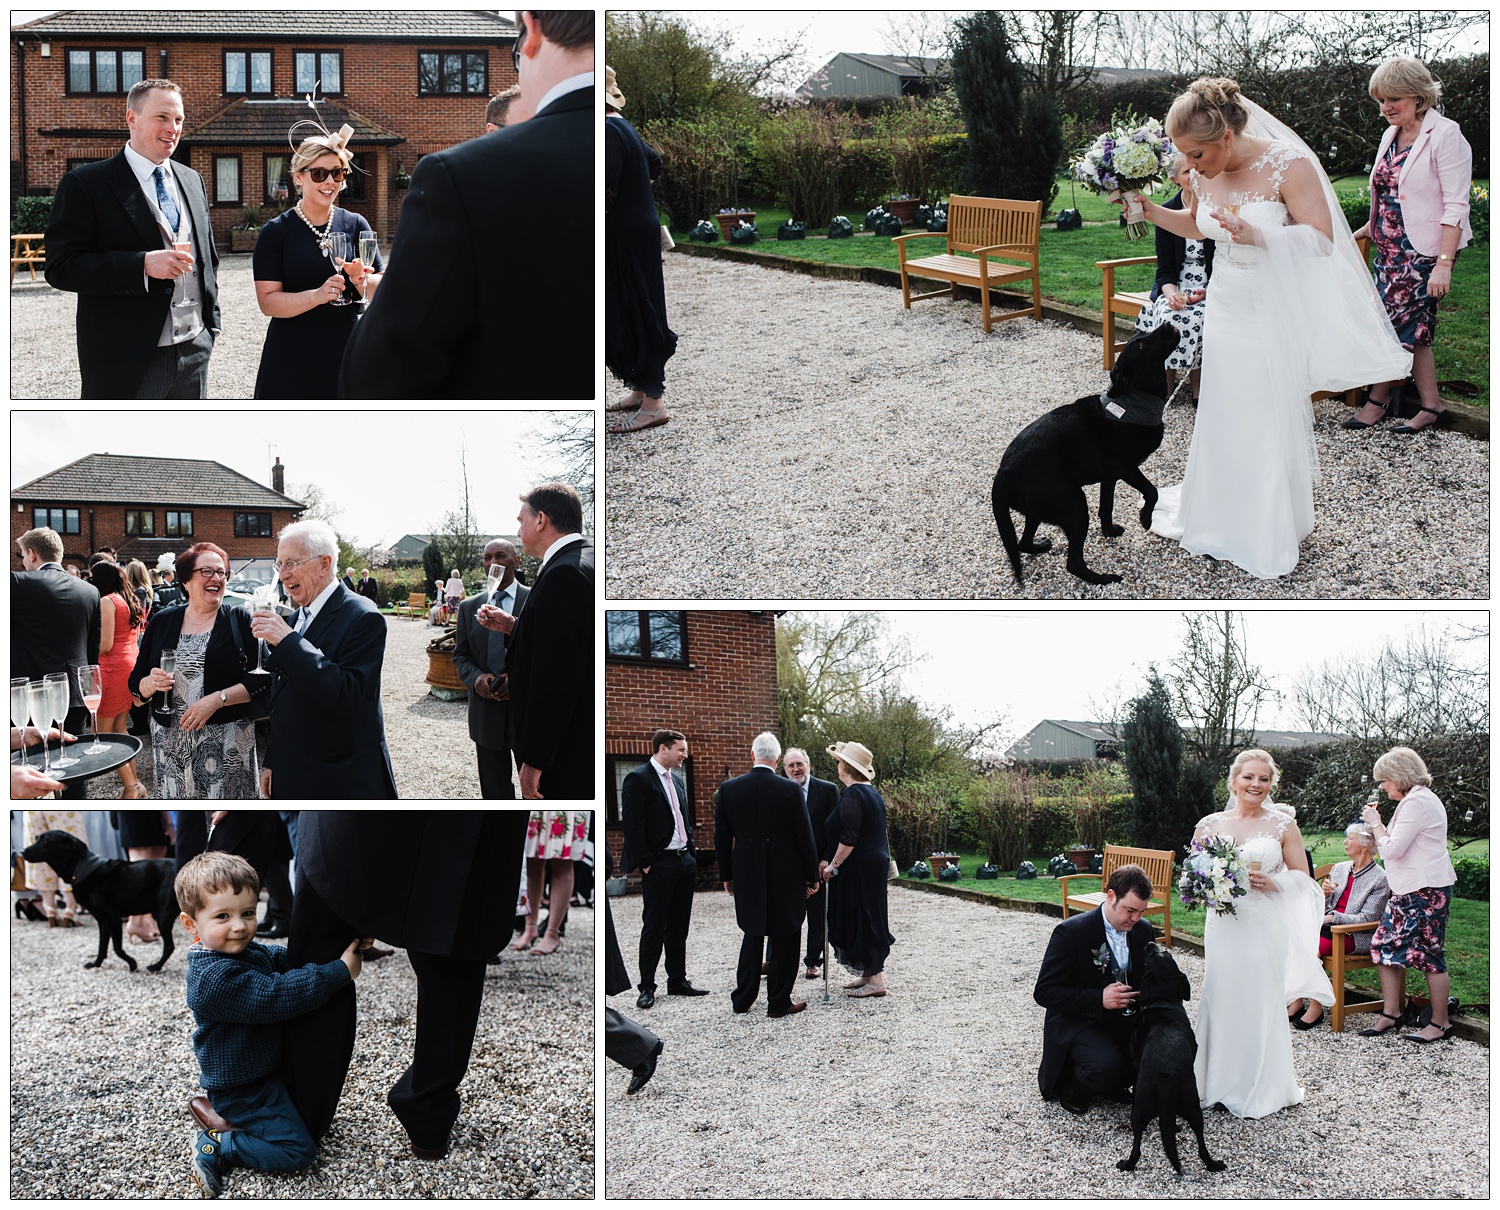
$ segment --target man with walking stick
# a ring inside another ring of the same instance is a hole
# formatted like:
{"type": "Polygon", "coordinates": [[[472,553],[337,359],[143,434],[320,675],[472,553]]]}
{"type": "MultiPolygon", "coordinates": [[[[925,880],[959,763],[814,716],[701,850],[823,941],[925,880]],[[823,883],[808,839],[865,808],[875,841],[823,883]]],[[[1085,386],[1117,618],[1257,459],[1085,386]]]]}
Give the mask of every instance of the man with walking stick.
{"type": "MultiPolygon", "coordinates": [[[[801,748],[791,748],[784,753],[782,760],[785,776],[799,787],[821,862],[831,861],[836,849],[836,841],[827,836],[826,820],[838,808],[839,788],[833,783],[810,776],[810,758],[801,748]]],[[[806,903],[807,942],[804,960],[806,979],[814,979],[825,962],[827,884],[820,882],[819,889],[806,903]]]]}

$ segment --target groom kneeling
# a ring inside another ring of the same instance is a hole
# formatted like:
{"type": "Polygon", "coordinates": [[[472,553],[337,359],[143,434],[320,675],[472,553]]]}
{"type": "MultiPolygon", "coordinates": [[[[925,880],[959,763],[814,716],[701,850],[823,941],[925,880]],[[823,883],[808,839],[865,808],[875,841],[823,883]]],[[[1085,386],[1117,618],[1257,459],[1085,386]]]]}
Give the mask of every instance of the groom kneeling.
{"type": "Polygon", "coordinates": [[[1140,918],[1152,895],[1152,885],[1141,867],[1132,864],[1116,868],[1105,887],[1105,901],[1100,907],[1069,918],[1054,928],[1034,989],[1034,999],[1046,1009],[1042,1057],[1038,1078],[1043,1099],[1057,1099],[1070,1113],[1084,1114],[1092,1096],[1119,1094],[1135,1081],[1129,1060],[1131,1034],[1137,1022],[1132,1005],[1138,993],[1133,986],[1142,967],[1144,947],[1153,940],[1154,928],[1140,918]]]}

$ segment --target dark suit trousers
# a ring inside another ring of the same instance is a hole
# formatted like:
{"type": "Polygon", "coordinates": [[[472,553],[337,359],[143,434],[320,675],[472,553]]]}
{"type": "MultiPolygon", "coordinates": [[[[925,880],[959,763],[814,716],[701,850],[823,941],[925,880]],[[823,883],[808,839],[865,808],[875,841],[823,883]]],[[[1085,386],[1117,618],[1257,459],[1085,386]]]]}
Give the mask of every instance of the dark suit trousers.
{"type": "Polygon", "coordinates": [[[1071,1074],[1076,1086],[1089,1096],[1097,1096],[1120,1088],[1130,1083],[1128,1062],[1123,1048],[1129,1035],[1117,1034],[1103,1027],[1091,1025],[1083,1029],[1070,1044],[1064,1075],[1071,1074]]]}
{"type": "Polygon", "coordinates": [[[767,937],[747,935],[743,938],[737,970],[737,984],[731,1000],[734,1011],[742,1013],[748,1011],[758,998],[763,961],[769,967],[766,977],[768,1013],[775,1016],[783,1015],[791,1002],[791,993],[795,984],[800,932],[767,937]]]}
{"type": "Polygon", "coordinates": [[[190,340],[167,346],[160,346],[154,351],[144,379],[136,394],[138,399],[206,399],[207,370],[213,347],[213,338],[208,328],[204,328],[190,340]]]}
{"type": "Polygon", "coordinates": [[[660,1039],[651,1031],[642,1025],[624,1016],[614,1009],[606,1006],[605,1013],[605,1053],[607,1058],[628,1068],[634,1068],[645,1062],[660,1044],[660,1039]]]}
{"type": "Polygon", "coordinates": [[[516,797],[512,774],[511,754],[508,749],[495,749],[475,743],[482,799],[512,799],[516,797]]]}
{"type": "Polygon", "coordinates": [[[808,899],[806,905],[806,931],[807,937],[804,963],[809,968],[821,966],[824,961],[824,938],[827,883],[823,881],[815,895],[808,899]]]}
{"type": "MultiPolygon", "coordinates": [[[[343,987],[319,1008],[290,1020],[284,1025],[282,1077],[299,1114],[313,1139],[321,1139],[331,1124],[352,1057],[356,1027],[355,989],[353,983],[343,987]]],[[[332,912],[305,877],[299,877],[293,904],[288,951],[293,966],[336,961],[359,932],[332,912]]]]}
{"type": "Polygon", "coordinates": [[[483,959],[454,959],[408,950],[407,954],[418,981],[417,1023],[413,1060],[387,1096],[387,1102],[414,1142],[426,1148],[441,1149],[459,1113],[461,1102],[457,1089],[467,1070],[482,999],[486,965],[483,959]]]}
{"type": "Polygon", "coordinates": [[[668,986],[686,981],[686,942],[689,929],[697,867],[696,860],[685,850],[662,853],[642,877],[642,919],[639,952],[640,988],[654,988],[656,970],[664,952],[668,986]]]}

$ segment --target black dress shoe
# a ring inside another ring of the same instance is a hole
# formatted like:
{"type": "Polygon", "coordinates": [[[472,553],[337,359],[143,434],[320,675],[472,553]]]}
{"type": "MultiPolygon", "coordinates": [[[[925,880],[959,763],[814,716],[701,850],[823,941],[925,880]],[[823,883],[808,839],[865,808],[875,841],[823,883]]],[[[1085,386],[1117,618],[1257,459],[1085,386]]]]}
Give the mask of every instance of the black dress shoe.
{"type": "Polygon", "coordinates": [[[1321,1024],[1324,1018],[1325,1013],[1320,1011],[1319,1015],[1311,1022],[1306,1021],[1301,1015],[1295,1016],[1290,1020],[1294,1028],[1300,1031],[1305,1031],[1310,1030],[1321,1024]]]}
{"type": "Polygon", "coordinates": [[[662,1052],[664,1044],[659,1040],[656,1046],[645,1061],[633,1068],[633,1075],[627,1090],[627,1095],[632,1095],[638,1092],[650,1081],[656,1069],[658,1058],[662,1052]]]}
{"type": "Polygon", "coordinates": [[[655,1001],[655,990],[654,985],[642,987],[636,1003],[638,1008],[647,1009],[651,1008],[655,1001]]]}
{"type": "Polygon", "coordinates": [[[802,1012],[807,1006],[807,1002],[797,1002],[795,1001],[790,1003],[784,1011],[780,1012],[767,1012],[769,1018],[776,1019],[802,1012]]]}
{"type": "Polygon", "coordinates": [[[408,1135],[409,1148],[415,1157],[423,1160],[434,1161],[443,1159],[448,1154],[448,1141],[446,1137],[439,1146],[424,1146],[419,1144],[408,1135]]]}
{"type": "Polygon", "coordinates": [[[685,996],[702,996],[710,994],[708,990],[695,987],[690,981],[685,980],[680,983],[668,983],[667,994],[685,996]]]}
{"type": "Polygon", "coordinates": [[[279,939],[289,937],[288,929],[283,925],[278,924],[258,930],[257,935],[257,939],[279,939]]]}
{"type": "Polygon", "coordinates": [[[1083,1115],[1089,1107],[1089,1099],[1086,1093],[1080,1089],[1070,1076],[1065,1076],[1057,1087],[1057,1099],[1063,1108],[1074,1115],[1083,1115]]]}

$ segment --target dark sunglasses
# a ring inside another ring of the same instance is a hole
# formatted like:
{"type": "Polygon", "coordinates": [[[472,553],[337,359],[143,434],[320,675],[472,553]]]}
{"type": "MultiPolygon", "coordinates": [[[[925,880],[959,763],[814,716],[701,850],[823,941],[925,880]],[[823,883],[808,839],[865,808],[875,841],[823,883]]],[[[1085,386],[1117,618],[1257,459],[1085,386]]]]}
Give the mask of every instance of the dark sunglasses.
{"type": "Polygon", "coordinates": [[[315,183],[324,183],[331,177],[336,181],[343,181],[348,171],[342,167],[331,169],[320,167],[312,167],[306,170],[315,183]]]}

